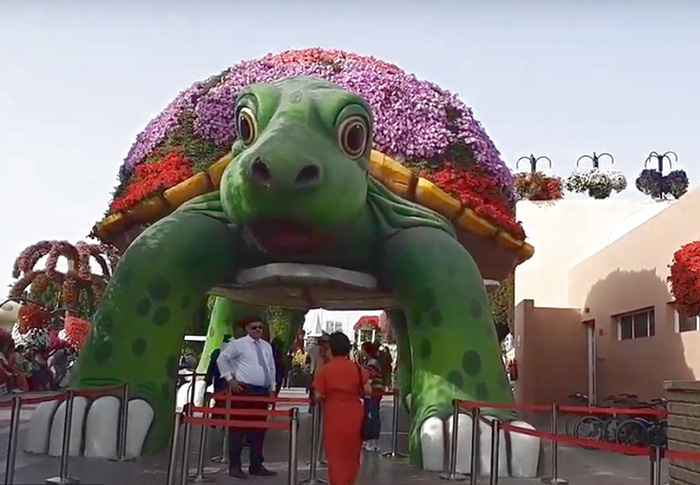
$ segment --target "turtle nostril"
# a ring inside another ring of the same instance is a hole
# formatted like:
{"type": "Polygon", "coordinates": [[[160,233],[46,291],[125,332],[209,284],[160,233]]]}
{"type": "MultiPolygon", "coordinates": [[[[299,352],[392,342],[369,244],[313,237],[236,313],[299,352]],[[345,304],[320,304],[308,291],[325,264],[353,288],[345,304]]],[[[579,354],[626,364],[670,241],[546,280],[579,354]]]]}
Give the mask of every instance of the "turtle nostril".
{"type": "Polygon", "coordinates": [[[268,187],[270,183],[272,177],[269,169],[266,163],[262,159],[258,157],[254,161],[251,166],[250,172],[251,174],[251,179],[254,184],[260,186],[268,187]]]}
{"type": "Polygon", "coordinates": [[[295,179],[294,183],[295,187],[299,188],[313,186],[320,182],[321,178],[321,171],[319,166],[315,164],[311,164],[303,167],[298,173],[295,179]]]}

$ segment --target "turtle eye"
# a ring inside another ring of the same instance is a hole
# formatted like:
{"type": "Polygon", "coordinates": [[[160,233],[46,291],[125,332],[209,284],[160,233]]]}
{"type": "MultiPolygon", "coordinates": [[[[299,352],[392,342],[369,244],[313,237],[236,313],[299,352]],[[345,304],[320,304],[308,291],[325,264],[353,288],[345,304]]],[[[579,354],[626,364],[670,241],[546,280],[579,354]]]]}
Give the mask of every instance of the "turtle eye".
{"type": "Polygon", "coordinates": [[[239,110],[237,117],[237,126],[239,138],[246,146],[254,142],[257,136],[257,124],[252,110],[248,107],[244,107],[239,110]]]}
{"type": "Polygon", "coordinates": [[[338,130],[339,144],[342,150],[351,158],[359,158],[365,151],[369,142],[368,137],[368,128],[366,120],[359,116],[352,116],[343,121],[338,130]]]}

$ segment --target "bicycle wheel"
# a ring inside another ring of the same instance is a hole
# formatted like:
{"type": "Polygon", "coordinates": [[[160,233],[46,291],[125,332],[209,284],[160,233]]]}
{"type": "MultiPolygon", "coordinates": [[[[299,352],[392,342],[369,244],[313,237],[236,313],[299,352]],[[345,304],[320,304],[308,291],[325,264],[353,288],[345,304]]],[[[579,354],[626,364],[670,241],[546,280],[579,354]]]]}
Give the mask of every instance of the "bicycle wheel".
{"type": "Polygon", "coordinates": [[[620,444],[630,446],[645,446],[648,442],[647,425],[636,419],[630,419],[625,421],[619,425],[617,435],[617,442],[620,444]]]}
{"type": "Polygon", "coordinates": [[[617,441],[617,434],[619,426],[619,422],[617,417],[608,417],[603,420],[602,429],[602,440],[608,442],[613,442],[613,443],[617,441]]]}
{"type": "Polygon", "coordinates": [[[584,439],[589,439],[598,441],[602,438],[603,423],[601,419],[594,416],[585,416],[580,418],[574,429],[574,434],[577,438],[584,439]]]}

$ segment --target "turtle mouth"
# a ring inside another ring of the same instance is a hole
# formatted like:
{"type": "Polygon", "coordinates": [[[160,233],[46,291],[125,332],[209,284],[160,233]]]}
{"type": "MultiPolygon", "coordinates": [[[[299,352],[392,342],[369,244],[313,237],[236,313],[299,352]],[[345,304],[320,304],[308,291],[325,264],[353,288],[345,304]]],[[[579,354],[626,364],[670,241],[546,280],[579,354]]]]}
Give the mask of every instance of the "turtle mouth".
{"type": "Polygon", "coordinates": [[[307,254],[330,248],[335,245],[334,238],[310,224],[306,224],[273,218],[258,218],[248,225],[250,234],[256,242],[264,251],[277,254],[307,254]]]}

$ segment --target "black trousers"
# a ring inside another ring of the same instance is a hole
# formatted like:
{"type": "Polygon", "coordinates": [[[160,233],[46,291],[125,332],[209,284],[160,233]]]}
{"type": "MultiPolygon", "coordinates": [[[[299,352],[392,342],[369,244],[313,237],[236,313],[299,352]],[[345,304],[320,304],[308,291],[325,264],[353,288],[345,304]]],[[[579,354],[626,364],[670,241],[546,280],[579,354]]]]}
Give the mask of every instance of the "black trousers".
{"type": "MultiPolygon", "coordinates": [[[[229,435],[229,470],[241,470],[241,455],[243,447],[244,439],[247,435],[247,440],[250,446],[250,469],[257,470],[262,466],[264,460],[263,453],[263,446],[266,429],[251,429],[231,428],[229,435]]],[[[240,395],[269,397],[270,392],[268,388],[244,384],[242,384],[243,390],[240,395]]],[[[231,402],[231,408],[248,409],[261,409],[265,410],[269,409],[269,404],[265,403],[249,402],[231,402]]],[[[232,420],[266,421],[267,418],[263,416],[231,416],[232,420]]]]}

